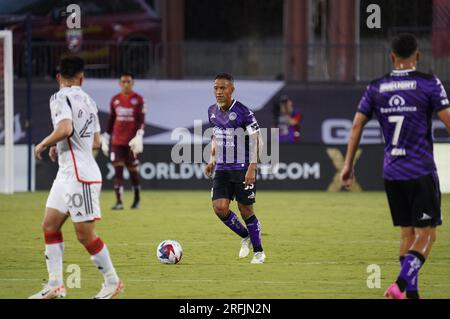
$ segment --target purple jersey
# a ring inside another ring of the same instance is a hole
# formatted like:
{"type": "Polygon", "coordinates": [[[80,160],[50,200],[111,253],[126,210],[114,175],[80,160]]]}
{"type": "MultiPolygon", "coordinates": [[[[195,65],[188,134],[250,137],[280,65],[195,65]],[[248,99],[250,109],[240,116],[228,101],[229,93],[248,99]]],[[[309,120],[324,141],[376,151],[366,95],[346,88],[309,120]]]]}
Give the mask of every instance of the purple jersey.
{"type": "Polygon", "coordinates": [[[208,118],[213,130],[213,135],[216,142],[216,170],[238,170],[247,169],[249,162],[249,143],[248,136],[259,131],[259,126],[253,112],[244,105],[238,101],[233,100],[232,104],[227,111],[222,111],[217,104],[211,105],[208,109],[208,118]]]}
{"type": "Polygon", "coordinates": [[[436,170],[433,155],[433,146],[431,130],[431,115],[450,106],[444,87],[436,76],[411,70],[394,70],[389,74],[372,82],[367,88],[358,107],[358,111],[370,118],[374,112],[382,129],[385,141],[384,156],[384,178],[388,180],[408,180],[432,173],[436,170]]]}

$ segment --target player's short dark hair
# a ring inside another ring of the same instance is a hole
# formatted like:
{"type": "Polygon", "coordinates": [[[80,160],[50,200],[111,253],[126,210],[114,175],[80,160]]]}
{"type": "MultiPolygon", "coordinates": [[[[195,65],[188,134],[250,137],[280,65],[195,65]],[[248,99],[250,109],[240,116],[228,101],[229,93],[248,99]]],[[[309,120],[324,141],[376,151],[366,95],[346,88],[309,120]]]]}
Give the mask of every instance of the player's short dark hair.
{"type": "Polygon", "coordinates": [[[133,80],[134,78],[134,74],[130,72],[122,72],[120,75],[119,79],[124,76],[128,76],[132,78],[133,80]]]}
{"type": "Polygon", "coordinates": [[[71,56],[61,59],[57,73],[60,73],[63,78],[70,79],[75,78],[78,74],[84,71],[84,60],[81,58],[77,56],[71,56]]]}
{"type": "Polygon", "coordinates": [[[215,80],[220,79],[222,79],[230,81],[232,83],[234,83],[234,79],[233,76],[227,73],[220,73],[216,75],[215,80]]]}
{"type": "Polygon", "coordinates": [[[417,39],[413,34],[407,33],[402,33],[395,36],[392,41],[391,48],[393,53],[397,56],[401,58],[408,58],[410,57],[417,51],[418,47],[418,43],[417,39]]]}
{"type": "Polygon", "coordinates": [[[279,99],[279,103],[286,103],[290,100],[291,100],[289,96],[285,94],[284,94],[282,95],[281,95],[279,99]]]}

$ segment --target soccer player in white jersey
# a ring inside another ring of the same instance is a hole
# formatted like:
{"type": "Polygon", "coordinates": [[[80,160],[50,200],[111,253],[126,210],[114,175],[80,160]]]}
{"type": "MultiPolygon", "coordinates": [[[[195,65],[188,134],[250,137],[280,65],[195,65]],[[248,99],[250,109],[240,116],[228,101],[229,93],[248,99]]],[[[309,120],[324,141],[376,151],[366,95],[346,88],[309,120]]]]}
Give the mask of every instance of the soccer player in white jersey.
{"type": "Polygon", "coordinates": [[[117,275],[106,246],[100,238],[95,234],[95,221],[101,218],[99,198],[102,181],[101,173],[93,155],[93,148],[100,148],[100,129],[96,104],[81,88],[84,76],[84,61],[78,57],[67,57],[61,60],[57,77],[61,89],[50,98],[50,109],[54,130],[35,147],[35,157],[40,160],[42,152],[49,148],[49,156],[54,161],[58,158],[59,169],[48,197],[46,205],[46,210],[42,226],[45,239],[45,256],[49,278],[48,282],[41,291],[30,297],[32,299],[48,299],[65,297],[66,291],[63,280],[63,259],[64,243],[61,228],[69,216],[73,221],[78,240],[88,251],[94,264],[103,274],[105,280],[100,291],[94,298],[99,299],[110,299],[117,295],[123,288],[123,284],[117,275]]]}

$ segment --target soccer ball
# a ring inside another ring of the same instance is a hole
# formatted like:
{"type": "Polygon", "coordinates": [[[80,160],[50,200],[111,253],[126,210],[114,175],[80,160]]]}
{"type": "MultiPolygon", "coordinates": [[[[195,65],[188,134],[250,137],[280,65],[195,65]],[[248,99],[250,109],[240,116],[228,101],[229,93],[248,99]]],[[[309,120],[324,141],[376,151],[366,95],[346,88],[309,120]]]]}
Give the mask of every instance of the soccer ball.
{"type": "Polygon", "coordinates": [[[170,264],[176,264],[181,260],[182,256],[182,248],[180,244],[176,241],[172,240],[164,240],[159,244],[157,248],[156,253],[158,259],[161,263],[170,264]]]}

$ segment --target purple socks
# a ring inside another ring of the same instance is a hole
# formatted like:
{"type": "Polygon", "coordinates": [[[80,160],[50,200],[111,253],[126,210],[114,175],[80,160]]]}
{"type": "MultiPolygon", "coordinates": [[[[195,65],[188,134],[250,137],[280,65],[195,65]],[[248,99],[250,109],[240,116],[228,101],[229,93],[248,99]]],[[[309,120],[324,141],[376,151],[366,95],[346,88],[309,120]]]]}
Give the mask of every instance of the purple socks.
{"type": "Polygon", "coordinates": [[[244,238],[248,236],[249,234],[247,230],[242,224],[239,220],[235,213],[230,210],[225,220],[222,220],[224,224],[230,228],[230,229],[241,237],[244,238]]]}
{"type": "Polygon", "coordinates": [[[421,254],[415,251],[410,250],[403,259],[400,256],[400,262],[402,267],[399,275],[397,281],[397,283],[402,291],[406,291],[408,298],[418,298],[418,277],[419,271],[424,263],[426,259],[421,254]]]}
{"type": "Polygon", "coordinates": [[[256,217],[257,216],[253,215],[246,220],[245,221],[253,248],[254,252],[258,252],[263,251],[261,243],[261,227],[260,223],[256,217]]]}

